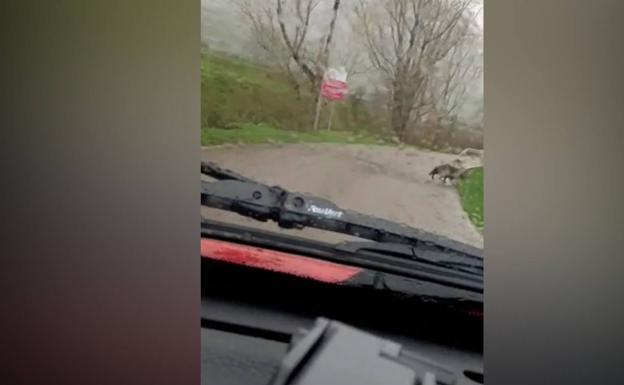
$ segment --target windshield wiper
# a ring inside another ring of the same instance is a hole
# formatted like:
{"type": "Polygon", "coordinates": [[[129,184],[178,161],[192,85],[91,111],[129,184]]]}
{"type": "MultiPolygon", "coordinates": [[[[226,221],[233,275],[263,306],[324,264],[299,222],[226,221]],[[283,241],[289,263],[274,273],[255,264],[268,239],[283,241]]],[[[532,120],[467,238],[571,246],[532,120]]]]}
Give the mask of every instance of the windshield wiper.
{"type": "Polygon", "coordinates": [[[203,206],[227,210],[261,221],[275,221],[282,228],[303,228],[308,227],[340,233],[369,240],[374,242],[346,242],[335,247],[341,251],[405,258],[431,264],[433,266],[474,274],[482,276],[483,268],[482,250],[478,248],[435,234],[387,220],[340,208],[329,200],[305,194],[288,191],[278,186],[270,186],[253,180],[230,170],[225,169],[212,162],[201,162],[201,173],[211,177],[217,181],[202,181],[201,202],[203,206]]]}
{"type": "Polygon", "coordinates": [[[462,253],[443,251],[430,246],[418,246],[403,244],[395,244],[379,243],[367,241],[347,241],[334,246],[336,250],[353,254],[360,253],[358,254],[382,255],[390,257],[398,257],[418,262],[435,267],[452,269],[461,272],[483,275],[483,260],[478,258],[473,258],[467,257],[462,253]]]}

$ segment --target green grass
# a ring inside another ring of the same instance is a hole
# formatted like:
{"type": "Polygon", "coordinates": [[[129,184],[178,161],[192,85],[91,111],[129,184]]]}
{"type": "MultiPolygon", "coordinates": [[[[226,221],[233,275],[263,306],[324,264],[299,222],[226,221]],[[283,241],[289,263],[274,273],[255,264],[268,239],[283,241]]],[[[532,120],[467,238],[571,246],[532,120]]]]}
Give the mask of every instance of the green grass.
{"type": "Polygon", "coordinates": [[[473,224],[481,231],[482,231],[484,227],[483,204],[484,197],[483,190],[483,167],[478,167],[469,171],[465,178],[458,184],[458,190],[461,202],[463,207],[473,224]]]}
{"type": "Polygon", "coordinates": [[[329,131],[321,129],[315,132],[304,132],[290,131],[279,129],[269,124],[263,123],[255,124],[251,123],[232,124],[233,128],[224,129],[220,128],[203,128],[201,134],[201,141],[203,146],[231,143],[250,144],[267,143],[340,143],[363,144],[387,144],[381,140],[369,135],[360,134],[344,131],[329,131]]]}
{"type": "Polygon", "coordinates": [[[257,65],[241,59],[211,55],[203,55],[201,63],[201,127],[205,129],[210,127],[225,128],[234,123],[245,122],[253,123],[270,122],[277,120],[287,121],[282,117],[289,112],[289,102],[294,98],[293,91],[284,76],[257,65]]]}
{"type": "MultiPolygon", "coordinates": [[[[231,135],[242,137],[234,139],[250,142],[262,142],[265,137],[287,141],[341,142],[353,136],[361,136],[365,133],[376,136],[384,134],[385,123],[380,114],[371,112],[367,103],[355,90],[347,101],[336,103],[332,123],[332,130],[336,132],[347,131],[352,133],[313,134],[296,139],[291,139],[287,132],[265,132],[265,128],[270,127],[284,131],[303,132],[312,131],[316,106],[314,100],[316,92],[312,93],[307,82],[301,79],[298,93],[291,79],[280,70],[239,58],[206,52],[201,55],[201,124],[203,143],[208,144],[214,142],[232,142],[231,135]],[[228,129],[234,126],[243,127],[243,131],[235,134],[222,132],[212,129],[228,129]],[[251,127],[260,130],[256,133],[248,132],[251,127]]],[[[319,123],[320,128],[326,128],[330,110],[325,105],[321,112],[319,123]]]]}
{"type": "Polygon", "coordinates": [[[203,80],[209,83],[227,83],[231,86],[237,86],[245,88],[263,87],[283,91],[289,87],[287,80],[284,76],[270,71],[263,67],[238,58],[230,57],[223,57],[212,55],[203,55],[201,65],[201,75],[203,80]]]}

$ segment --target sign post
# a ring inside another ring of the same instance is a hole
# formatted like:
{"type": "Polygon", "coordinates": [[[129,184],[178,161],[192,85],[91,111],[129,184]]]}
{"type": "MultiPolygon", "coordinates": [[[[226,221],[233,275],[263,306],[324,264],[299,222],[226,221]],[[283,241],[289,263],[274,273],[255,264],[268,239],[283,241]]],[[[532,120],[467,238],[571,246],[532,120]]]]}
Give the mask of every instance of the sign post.
{"type": "Polygon", "coordinates": [[[336,103],[332,101],[330,105],[330,114],[328,120],[327,130],[330,131],[331,129],[332,120],[334,111],[335,104],[336,103]]]}
{"type": "Polygon", "coordinates": [[[330,115],[328,123],[328,130],[331,129],[331,121],[333,114],[334,104],[333,102],[344,100],[348,91],[346,80],[347,80],[347,71],[342,67],[339,69],[330,68],[325,73],[320,87],[316,111],[314,126],[315,132],[318,128],[318,123],[320,115],[322,98],[332,101],[330,115]]]}

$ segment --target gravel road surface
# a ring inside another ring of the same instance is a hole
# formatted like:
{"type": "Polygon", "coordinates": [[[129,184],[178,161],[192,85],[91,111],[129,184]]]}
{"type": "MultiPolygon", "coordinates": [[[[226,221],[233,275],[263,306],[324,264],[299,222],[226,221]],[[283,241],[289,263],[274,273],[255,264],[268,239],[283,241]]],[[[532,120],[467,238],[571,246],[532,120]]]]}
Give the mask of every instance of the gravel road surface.
{"type": "MultiPolygon", "coordinates": [[[[483,247],[483,237],[474,227],[463,210],[455,188],[430,179],[428,172],[435,166],[458,159],[456,155],[414,149],[383,146],[328,144],[257,144],[253,145],[227,145],[202,148],[202,160],[212,161],[263,183],[279,185],[291,191],[307,193],[330,199],[342,208],[349,209],[403,223],[452,238],[479,247],[483,247]]],[[[296,230],[282,230],[272,223],[262,223],[235,214],[214,209],[202,208],[202,214],[207,218],[297,234],[301,236],[333,242],[348,239],[348,237],[312,229],[296,230]]],[[[466,167],[481,165],[481,159],[465,155],[462,159],[466,167]]]]}

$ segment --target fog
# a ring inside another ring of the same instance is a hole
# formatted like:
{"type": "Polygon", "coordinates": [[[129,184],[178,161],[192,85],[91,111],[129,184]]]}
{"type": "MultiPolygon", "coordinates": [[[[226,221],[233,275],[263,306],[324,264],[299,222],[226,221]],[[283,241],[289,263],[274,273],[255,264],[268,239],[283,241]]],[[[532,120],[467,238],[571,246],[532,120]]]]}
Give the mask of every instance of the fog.
{"type": "MultiPolygon", "coordinates": [[[[253,59],[255,58],[252,39],[243,17],[239,13],[236,3],[231,0],[201,0],[201,42],[213,50],[253,59]]],[[[335,65],[336,57],[345,52],[361,51],[365,58],[363,49],[356,44],[350,25],[352,14],[352,8],[355,4],[355,0],[343,0],[336,26],[332,56],[335,65]]],[[[462,107],[459,111],[460,118],[468,123],[481,123],[483,107],[483,74],[468,84],[468,90],[462,107]]],[[[313,38],[327,28],[330,16],[332,0],[322,0],[311,21],[309,35],[313,38]]],[[[379,82],[373,71],[349,78],[349,82],[352,87],[367,90],[373,90],[379,82]]],[[[482,1],[475,1],[474,9],[481,34],[475,45],[476,52],[483,58],[483,22],[482,1]]],[[[263,2],[267,0],[256,0],[263,2]]]]}

